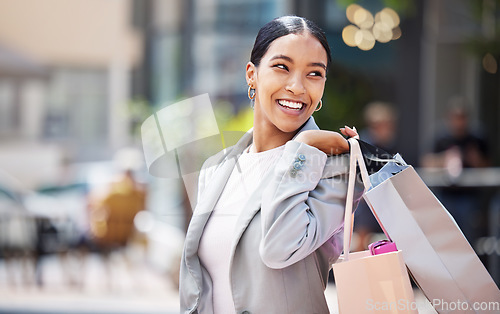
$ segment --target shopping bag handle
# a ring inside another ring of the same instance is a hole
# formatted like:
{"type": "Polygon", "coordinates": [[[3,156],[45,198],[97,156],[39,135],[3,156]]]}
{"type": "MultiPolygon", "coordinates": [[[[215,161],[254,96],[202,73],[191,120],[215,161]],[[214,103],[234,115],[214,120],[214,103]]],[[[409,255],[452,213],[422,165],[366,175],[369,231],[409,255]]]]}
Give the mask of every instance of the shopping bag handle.
{"type": "MultiPolygon", "coordinates": [[[[350,152],[351,156],[350,161],[350,169],[354,176],[356,175],[356,164],[358,165],[364,186],[366,191],[372,188],[371,182],[370,181],[368,172],[360,146],[358,140],[354,138],[349,138],[348,141],[350,145],[350,152]]],[[[381,159],[379,161],[385,161],[387,160],[381,159]]],[[[354,185],[351,186],[354,188],[354,185]]]]}
{"type": "MultiPolygon", "coordinates": [[[[349,138],[348,141],[350,145],[350,160],[348,184],[344,220],[344,261],[348,260],[349,256],[351,240],[352,238],[354,218],[353,209],[354,191],[356,176],[356,166],[359,165],[360,172],[365,189],[365,193],[372,188],[368,173],[358,141],[354,138],[349,138]]],[[[372,212],[387,238],[391,240],[387,233],[376,214],[372,210],[372,212]]]]}

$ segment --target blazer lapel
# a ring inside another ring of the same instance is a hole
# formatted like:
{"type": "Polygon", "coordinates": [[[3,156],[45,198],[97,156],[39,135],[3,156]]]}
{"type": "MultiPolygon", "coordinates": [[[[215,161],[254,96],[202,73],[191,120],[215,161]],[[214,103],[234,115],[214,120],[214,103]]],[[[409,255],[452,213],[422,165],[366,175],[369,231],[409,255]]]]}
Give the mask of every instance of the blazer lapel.
{"type": "Polygon", "coordinates": [[[252,129],[241,138],[238,142],[227,154],[212,176],[211,181],[206,187],[193,213],[185,239],[185,257],[186,263],[192,274],[201,286],[201,274],[199,260],[197,255],[200,239],[206,224],[219,198],[236,163],[239,156],[252,140],[252,129]]]}

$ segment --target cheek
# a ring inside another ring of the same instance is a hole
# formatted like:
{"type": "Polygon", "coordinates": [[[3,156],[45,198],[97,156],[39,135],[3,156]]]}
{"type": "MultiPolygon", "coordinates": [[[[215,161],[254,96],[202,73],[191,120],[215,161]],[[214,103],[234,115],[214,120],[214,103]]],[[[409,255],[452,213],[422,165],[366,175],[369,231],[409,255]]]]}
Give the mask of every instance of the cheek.
{"type": "Polygon", "coordinates": [[[261,80],[259,83],[260,93],[261,95],[265,95],[268,96],[273,94],[280,90],[282,86],[282,85],[279,80],[273,79],[275,80],[269,79],[269,76],[268,79],[261,80]]]}
{"type": "Polygon", "coordinates": [[[261,68],[258,73],[257,80],[258,84],[262,88],[270,91],[280,87],[282,87],[286,84],[287,76],[274,70],[271,68],[261,68]]]}
{"type": "Polygon", "coordinates": [[[325,84],[323,80],[323,82],[315,84],[312,84],[312,85],[309,90],[310,95],[312,99],[318,102],[322,98],[325,84]]]}

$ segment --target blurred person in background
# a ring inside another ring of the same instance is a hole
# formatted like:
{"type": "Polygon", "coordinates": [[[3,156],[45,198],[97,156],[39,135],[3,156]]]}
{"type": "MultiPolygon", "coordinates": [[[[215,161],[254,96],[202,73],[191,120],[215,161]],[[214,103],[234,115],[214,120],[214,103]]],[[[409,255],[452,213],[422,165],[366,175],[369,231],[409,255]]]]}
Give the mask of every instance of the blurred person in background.
{"type": "Polygon", "coordinates": [[[109,190],[102,198],[96,198],[91,200],[90,204],[90,230],[94,240],[99,246],[110,249],[124,247],[132,235],[134,228],[133,220],[136,214],[140,211],[145,209],[146,189],[135,180],[132,170],[127,169],[116,181],[111,183],[109,190]]]}
{"type": "MultiPolygon", "coordinates": [[[[340,133],[320,130],[310,115],[321,108],[327,70],[330,63],[330,49],[323,31],[311,21],[295,16],[285,16],[273,20],[262,27],[257,36],[246,70],[249,98],[253,101],[254,113],[253,128],[243,136],[237,144],[208,159],[200,172],[198,201],[187,232],[181,264],[180,283],[181,313],[329,313],[324,294],[330,267],[342,251],[343,226],[349,166],[348,142],[340,133]]],[[[347,127],[340,130],[346,136],[357,136],[357,131],[347,127]]],[[[356,200],[362,191],[358,185],[356,200]]]]}
{"type": "Polygon", "coordinates": [[[375,101],[370,103],[365,107],[363,115],[366,127],[360,133],[360,138],[366,142],[382,149],[392,155],[396,153],[396,144],[397,114],[392,104],[380,101],[375,101]]]}
{"type": "MultiPolygon", "coordinates": [[[[363,116],[366,127],[360,131],[360,139],[385,151],[392,155],[397,154],[396,145],[397,113],[393,106],[389,103],[380,101],[374,101],[366,105],[363,116]]],[[[358,244],[356,250],[367,250],[368,244],[375,241],[372,237],[383,232],[365,201],[361,200],[355,214],[356,215],[354,229],[358,239],[358,244]]]]}
{"type": "MultiPolygon", "coordinates": [[[[125,169],[115,181],[111,182],[106,191],[91,191],[88,200],[89,228],[88,233],[84,235],[79,246],[85,251],[90,251],[99,253],[104,259],[108,277],[108,286],[111,287],[110,275],[111,269],[109,259],[112,252],[125,249],[135,234],[134,219],[138,212],[146,209],[146,188],[141,183],[137,182],[132,169],[125,169]]],[[[129,263],[125,255],[125,262],[129,263]]]]}
{"type": "MultiPolygon", "coordinates": [[[[456,96],[451,98],[449,102],[449,108],[447,112],[447,128],[435,141],[432,153],[427,154],[423,156],[421,163],[422,167],[439,168],[445,168],[451,180],[459,177],[463,168],[475,168],[486,167],[490,165],[489,150],[487,143],[480,135],[474,133],[469,124],[469,117],[464,98],[456,96]]],[[[477,227],[480,214],[480,196],[479,191],[451,185],[436,191],[438,197],[453,216],[467,238],[471,243],[477,236],[477,227]]]]}
{"type": "Polygon", "coordinates": [[[422,166],[427,167],[451,168],[450,163],[456,163],[463,168],[471,168],[486,167],[490,165],[488,147],[486,141],[480,136],[472,131],[469,124],[469,116],[463,98],[455,97],[450,100],[450,105],[447,114],[447,128],[443,134],[439,136],[435,142],[432,153],[424,156],[422,162],[422,166]]]}

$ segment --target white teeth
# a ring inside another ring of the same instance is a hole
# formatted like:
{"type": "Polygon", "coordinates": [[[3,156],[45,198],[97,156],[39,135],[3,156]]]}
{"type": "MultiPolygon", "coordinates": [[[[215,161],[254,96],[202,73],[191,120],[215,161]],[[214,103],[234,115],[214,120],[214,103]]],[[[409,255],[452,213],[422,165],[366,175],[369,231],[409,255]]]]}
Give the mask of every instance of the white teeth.
{"type": "Polygon", "coordinates": [[[299,110],[302,109],[303,105],[303,103],[299,102],[293,102],[285,100],[279,100],[278,102],[280,105],[288,108],[291,109],[299,110]]]}

